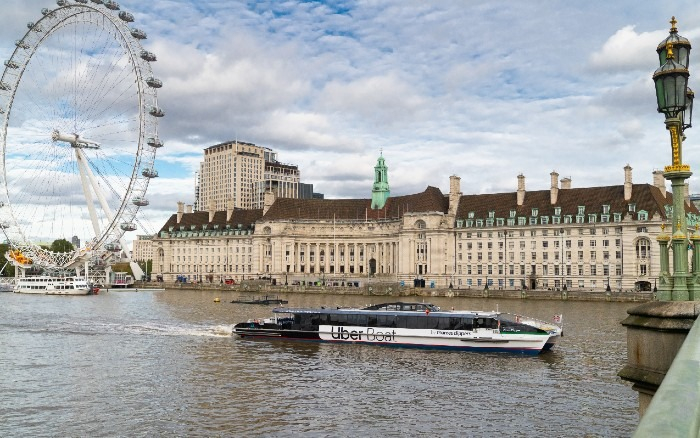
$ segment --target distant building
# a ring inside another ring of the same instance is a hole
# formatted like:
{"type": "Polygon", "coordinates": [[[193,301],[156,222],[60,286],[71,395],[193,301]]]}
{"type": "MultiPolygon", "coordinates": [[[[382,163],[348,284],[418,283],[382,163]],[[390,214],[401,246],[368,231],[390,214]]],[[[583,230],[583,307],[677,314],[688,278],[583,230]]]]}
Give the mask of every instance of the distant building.
{"type": "Polygon", "coordinates": [[[153,259],[153,254],[152,239],[155,237],[152,235],[138,235],[136,240],[133,241],[132,246],[131,256],[133,261],[147,261],[153,259]]]}
{"type": "Polygon", "coordinates": [[[313,197],[313,184],[299,183],[299,196],[297,196],[301,199],[312,199],[313,197]]]}
{"type": "Polygon", "coordinates": [[[277,153],[269,148],[245,142],[236,141],[218,144],[204,149],[204,160],[200,165],[195,192],[194,211],[204,211],[212,207],[219,210],[228,208],[241,209],[249,209],[262,208],[264,193],[271,190],[277,197],[294,198],[299,197],[299,168],[294,165],[281,163],[277,159],[277,153]]]}
{"type": "Polygon", "coordinates": [[[81,242],[78,236],[73,236],[71,240],[72,245],[77,249],[80,248],[81,242]]]}

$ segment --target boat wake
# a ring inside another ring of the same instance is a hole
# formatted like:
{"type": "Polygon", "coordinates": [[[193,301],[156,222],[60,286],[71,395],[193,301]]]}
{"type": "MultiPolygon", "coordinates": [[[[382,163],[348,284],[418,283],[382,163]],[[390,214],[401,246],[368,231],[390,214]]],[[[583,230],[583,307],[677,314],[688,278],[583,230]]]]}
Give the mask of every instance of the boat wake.
{"type": "MultiPolygon", "coordinates": [[[[41,333],[62,334],[92,336],[99,335],[123,335],[170,336],[201,337],[232,337],[233,325],[216,325],[176,324],[149,322],[122,323],[102,322],[97,323],[90,321],[54,321],[47,325],[39,327],[35,326],[29,328],[25,327],[26,331],[41,333]]],[[[13,327],[14,330],[22,330],[22,327],[13,327]]]]}
{"type": "Polygon", "coordinates": [[[193,325],[189,326],[182,326],[162,324],[134,324],[124,326],[124,331],[128,333],[151,335],[174,336],[190,336],[213,337],[228,337],[232,336],[232,325],[202,326],[193,325]]]}

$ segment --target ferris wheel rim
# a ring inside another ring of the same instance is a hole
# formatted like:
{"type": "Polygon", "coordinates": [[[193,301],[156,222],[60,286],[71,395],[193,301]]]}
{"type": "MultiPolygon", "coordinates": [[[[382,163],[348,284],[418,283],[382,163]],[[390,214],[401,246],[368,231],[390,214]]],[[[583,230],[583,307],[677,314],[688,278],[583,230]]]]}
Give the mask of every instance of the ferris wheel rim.
{"type": "Polygon", "coordinates": [[[88,246],[94,255],[114,250],[107,248],[108,244],[119,241],[127,231],[131,231],[129,224],[133,224],[139,208],[143,206],[148,185],[155,172],[153,168],[156,148],[162,145],[158,140],[154,146],[149,140],[158,137],[158,117],[162,116],[162,110],[158,107],[156,89],[163,84],[153,76],[150,66],[151,61],[144,53],[155,56],[144,50],[140,43],[142,32],[129,28],[126,23],[133,21],[133,15],[123,11],[116,15],[111,12],[113,8],[106,10],[83,2],[71,3],[59,0],[59,7],[53,10],[42,9],[43,16],[35,23],[28,24],[28,30],[22,38],[16,42],[16,47],[5,66],[0,82],[0,115],[2,122],[0,129],[0,144],[3,168],[0,177],[1,192],[0,209],[5,209],[0,226],[13,247],[27,251],[36,258],[35,262],[49,267],[64,266],[86,259],[85,251],[78,248],[62,256],[44,250],[25,236],[12,207],[12,197],[9,191],[6,159],[8,127],[16,94],[22,83],[22,78],[29,63],[46,39],[70,24],[75,17],[88,17],[88,21],[94,17],[103,17],[102,25],[114,31],[114,39],[127,54],[138,89],[138,140],[131,175],[126,191],[108,226],[98,235],[94,236],[88,246]],[[15,227],[13,238],[9,236],[7,230],[15,227]],[[18,74],[7,73],[12,70],[19,70],[18,74]],[[15,79],[8,82],[9,77],[15,79]],[[38,39],[35,34],[41,34],[38,39]],[[149,109],[147,99],[151,105],[149,109]]]}

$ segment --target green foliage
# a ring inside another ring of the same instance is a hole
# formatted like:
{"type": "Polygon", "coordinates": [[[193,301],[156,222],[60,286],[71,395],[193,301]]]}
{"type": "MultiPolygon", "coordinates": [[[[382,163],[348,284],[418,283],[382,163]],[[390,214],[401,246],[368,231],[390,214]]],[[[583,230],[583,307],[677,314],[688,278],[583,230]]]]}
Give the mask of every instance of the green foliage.
{"type": "Polygon", "coordinates": [[[15,273],[15,267],[9,263],[6,264],[7,260],[5,256],[6,252],[10,250],[10,245],[5,243],[1,243],[0,246],[0,269],[4,265],[4,269],[0,272],[0,276],[9,277],[14,277],[15,273]]]}
{"type": "Polygon", "coordinates": [[[116,263],[111,266],[112,272],[125,272],[133,276],[133,273],[129,263],[116,263]]]}
{"type": "Polygon", "coordinates": [[[54,252],[62,253],[69,252],[73,252],[74,248],[73,244],[65,239],[59,239],[54,241],[51,245],[49,249],[54,252]]]}

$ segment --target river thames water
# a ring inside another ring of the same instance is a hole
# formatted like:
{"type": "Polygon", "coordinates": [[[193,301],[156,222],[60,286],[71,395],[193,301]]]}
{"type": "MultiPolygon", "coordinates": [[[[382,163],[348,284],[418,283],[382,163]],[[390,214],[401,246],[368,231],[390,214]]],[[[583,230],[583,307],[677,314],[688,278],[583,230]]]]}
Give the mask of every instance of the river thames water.
{"type": "MultiPolygon", "coordinates": [[[[80,298],[0,293],[0,436],[111,436],[364,436],[530,436],[535,437],[630,436],[637,424],[637,393],[615,375],[626,362],[625,329],[620,325],[632,303],[541,301],[452,298],[433,298],[428,301],[446,308],[507,311],[550,320],[554,314],[564,314],[564,336],[553,351],[533,357],[529,356],[383,348],[372,346],[250,340],[231,337],[232,324],[251,318],[269,316],[272,306],[230,304],[237,292],[168,290],[164,291],[110,292],[80,298]]],[[[348,306],[393,301],[386,297],[289,294],[289,306],[348,306]]]]}

